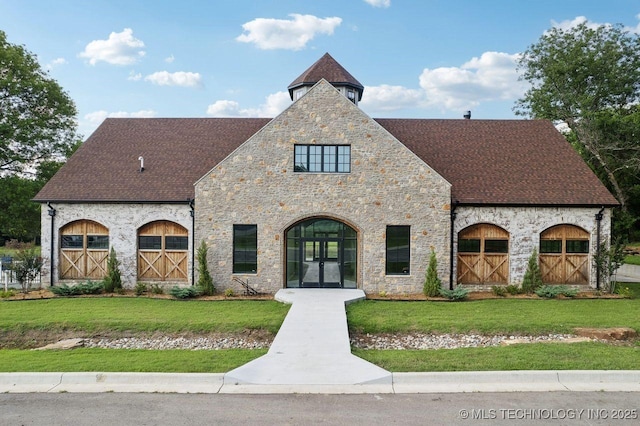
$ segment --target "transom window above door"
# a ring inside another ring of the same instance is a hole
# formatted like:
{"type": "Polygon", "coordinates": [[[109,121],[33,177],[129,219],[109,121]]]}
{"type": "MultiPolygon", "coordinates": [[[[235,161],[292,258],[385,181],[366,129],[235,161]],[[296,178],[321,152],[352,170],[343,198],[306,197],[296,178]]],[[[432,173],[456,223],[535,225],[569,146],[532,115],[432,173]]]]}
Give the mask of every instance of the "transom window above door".
{"type": "Polygon", "coordinates": [[[295,145],[294,150],[294,172],[327,173],[350,173],[350,145],[295,145]]]}

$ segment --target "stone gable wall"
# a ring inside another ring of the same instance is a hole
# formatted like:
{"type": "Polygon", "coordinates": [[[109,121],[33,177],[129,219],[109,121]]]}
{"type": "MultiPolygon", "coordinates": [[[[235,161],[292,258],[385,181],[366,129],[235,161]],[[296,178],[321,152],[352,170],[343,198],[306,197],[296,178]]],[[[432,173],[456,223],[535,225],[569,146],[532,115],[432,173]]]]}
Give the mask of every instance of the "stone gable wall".
{"type": "Polygon", "coordinates": [[[196,246],[203,238],[209,247],[210,270],[218,289],[232,288],[239,290],[232,282],[232,236],[234,224],[258,224],[258,272],[241,277],[249,279],[250,285],[260,290],[273,293],[284,286],[285,264],[284,237],[287,229],[298,222],[313,217],[326,217],[344,221],[358,231],[358,286],[367,292],[408,293],[421,292],[431,248],[436,251],[441,279],[448,286],[450,215],[450,184],[380,126],[339,93],[328,82],[322,81],[214,168],[196,184],[196,246]],[[351,145],[351,172],[342,174],[328,173],[294,173],[294,144],[351,145]],[[411,274],[407,276],[386,276],[385,271],[385,239],[386,225],[411,225],[411,274]]]}

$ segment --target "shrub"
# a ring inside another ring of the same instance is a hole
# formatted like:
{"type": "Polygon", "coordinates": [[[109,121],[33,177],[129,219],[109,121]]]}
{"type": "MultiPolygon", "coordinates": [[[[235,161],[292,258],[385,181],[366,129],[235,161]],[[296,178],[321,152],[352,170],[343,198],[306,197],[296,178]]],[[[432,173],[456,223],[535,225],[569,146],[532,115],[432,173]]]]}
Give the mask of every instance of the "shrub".
{"type": "Polygon", "coordinates": [[[104,283],[102,282],[96,282],[89,280],[85,283],[80,284],[76,287],[79,287],[81,293],[84,294],[99,294],[103,292],[104,290],[104,283]]]}
{"type": "Polygon", "coordinates": [[[33,247],[21,248],[16,255],[16,262],[13,263],[12,268],[16,275],[16,278],[20,284],[23,293],[28,293],[31,289],[31,284],[39,276],[43,263],[41,257],[36,253],[36,249],[33,247]]]}
{"type": "Polygon", "coordinates": [[[63,285],[53,286],[49,289],[52,293],[58,296],[75,296],[81,294],[81,292],[78,286],[69,286],[66,284],[61,284],[63,285]]]}
{"type": "Polygon", "coordinates": [[[145,283],[139,282],[138,282],[135,287],[134,291],[136,296],[140,296],[145,293],[147,292],[147,286],[145,283]]]}
{"type": "Polygon", "coordinates": [[[566,286],[562,285],[544,285],[535,290],[535,294],[540,297],[549,298],[554,298],[560,295],[567,297],[574,297],[577,295],[578,291],[574,289],[571,289],[566,286]]]}
{"type": "Polygon", "coordinates": [[[235,293],[233,289],[229,288],[224,291],[224,296],[227,297],[234,297],[235,295],[235,293]]]}
{"type": "Polygon", "coordinates": [[[15,295],[15,291],[13,289],[12,289],[5,290],[0,290],[0,298],[9,298],[14,296],[15,295]]]}
{"type": "Polygon", "coordinates": [[[181,287],[175,286],[170,290],[170,294],[174,297],[178,299],[185,299],[192,298],[196,297],[200,295],[200,293],[198,289],[192,286],[188,287],[181,287]]]}
{"type": "Polygon", "coordinates": [[[505,297],[507,293],[507,290],[504,288],[506,287],[500,286],[495,285],[491,287],[491,290],[494,295],[501,297],[505,297]]]}
{"type": "Polygon", "coordinates": [[[75,296],[85,294],[98,294],[102,293],[104,288],[102,282],[94,282],[89,280],[85,283],[83,283],[72,286],[65,284],[50,287],[50,291],[57,296],[66,296],[64,297],[75,296]]]}
{"type": "Polygon", "coordinates": [[[435,252],[432,248],[431,252],[423,289],[424,294],[428,297],[434,297],[440,295],[441,285],[441,281],[437,273],[437,261],[435,252]]]}
{"type": "Polygon", "coordinates": [[[511,295],[517,295],[522,293],[522,289],[519,287],[515,285],[509,285],[505,287],[506,292],[510,294],[511,295]]]}
{"type": "Polygon", "coordinates": [[[122,289],[122,284],[121,277],[119,269],[120,264],[117,258],[116,253],[113,247],[111,248],[107,264],[107,275],[104,280],[104,288],[107,293],[113,293],[114,291],[120,293],[122,289]]]}
{"type": "Polygon", "coordinates": [[[538,263],[538,253],[535,248],[529,259],[527,269],[524,276],[522,284],[522,288],[523,292],[530,294],[535,292],[536,289],[543,285],[542,278],[540,270],[538,263]]]}
{"type": "Polygon", "coordinates": [[[634,294],[633,290],[632,290],[627,286],[623,287],[619,287],[616,289],[616,293],[622,297],[625,298],[629,299],[633,299],[635,295],[634,294]]]}
{"type": "Polygon", "coordinates": [[[460,285],[459,285],[452,290],[444,289],[439,289],[439,294],[448,299],[452,301],[458,301],[466,299],[470,290],[460,285]]]}
{"type": "Polygon", "coordinates": [[[604,290],[615,294],[615,282],[611,282],[611,276],[613,276],[618,269],[624,262],[624,246],[618,241],[614,242],[609,248],[607,241],[602,241],[598,250],[593,257],[593,265],[599,273],[600,282],[604,290]]]}
{"type": "Polygon", "coordinates": [[[208,249],[204,240],[202,240],[197,252],[198,269],[199,275],[197,286],[200,290],[201,294],[206,295],[213,295],[215,292],[215,287],[211,275],[208,270],[207,257],[208,249]]]}
{"type": "Polygon", "coordinates": [[[151,292],[154,294],[164,294],[164,289],[158,284],[153,284],[151,287],[151,292]]]}

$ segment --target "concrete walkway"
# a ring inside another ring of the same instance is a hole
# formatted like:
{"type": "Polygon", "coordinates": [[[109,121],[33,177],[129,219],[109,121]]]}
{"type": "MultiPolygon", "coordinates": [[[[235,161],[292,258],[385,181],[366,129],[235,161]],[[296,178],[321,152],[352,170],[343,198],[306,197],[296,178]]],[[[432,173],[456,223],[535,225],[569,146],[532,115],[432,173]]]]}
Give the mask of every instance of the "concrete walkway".
{"type": "Polygon", "coordinates": [[[390,386],[392,382],[391,373],[379,367],[351,354],[345,307],[347,303],[365,299],[363,290],[337,289],[283,289],[276,292],[275,299],[292,305],[267,354],[249,363],[227,373],[224,378],[224,383],[237,386],[252,386],[259,385],[280,386],[302,385],[309,386],[323,386],[376,384],[390,386]]]}

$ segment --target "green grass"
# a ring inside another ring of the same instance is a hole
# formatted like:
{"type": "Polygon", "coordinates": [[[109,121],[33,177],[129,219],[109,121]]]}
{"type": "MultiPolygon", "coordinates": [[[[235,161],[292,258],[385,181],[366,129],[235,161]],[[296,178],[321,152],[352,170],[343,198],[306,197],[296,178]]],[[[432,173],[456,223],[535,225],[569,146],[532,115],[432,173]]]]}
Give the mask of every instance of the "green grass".
{"type": "Polygon", "coordinates": [[[427,350],[353,350],[354,354],[385,369],[396,372],[461,371],[494,371],[527,370],[633,370],[639,369],[640,346],[614,346],[602,343],[585,342],[568,344],[562,343],[548,343],[524,344],[501,347],[471,348],[427,350]]]}
{"type": "Polygon", "coordinates": [[[636,299],[640,299],[640,283],[634,283],[622,282],[620,283],[616,283],[616,290],[618,293],[622,289],[628,288],[631,292],[632,293],[634,298],[636,299]]]}
{"type": "MultiPolygon", "coordinates": [[[[6,247],[0,247],[0,257],[9,256],[10,256],[15,258],[19,250],[15,249],[10,249],[6,247]]],[[[41,251],[41,246],[36,246],[36,254],[40,255],[41,251]]]]}
{"type": "Polygon", "coordinates": [[[257,350],[233,349],[212,351],[206,350],[131,350],[123,349],[115,350],[91,348],[81,348],[72,350],[55,350],[43,351],[21,350],[0,350],[0,371],[5,372],[84,372],[88,371],[111,372],[171,372],[194,373],[221,373],[229,371],[246,363],[266,353],[266,349],[257,350]]]}
{"type": "Polygon", "coordinates": [[[491,299],[456,303],[446,302],[407,302],[375,301],[369,300],[348,305],[347,309],[350,329],[354,331],[374,334],[404,332],[445,333],[520,334],[571,333],[575,327],[630,327],[640,332],[640,300],[618,299],[545,300],[527,299],[491,299]]]}
{"type": "Polygon", "coordinates": [[[625,264],[638,265],[640,265],[640,256],[632,255],[627,255],[629,256],[625,256],[624,261],[625,264]]]}
{"type": "Polygon", "coordinates": [[[43,329],[83,331],[89,333],[97,333],[105,331],[158,332],[172,333],[191,332],[195,333],[208,332],[216,332],[229,333],[260,329],[276,334],[290,306],[274,301],[182,301],[162,299],[110,297],[96,298],[57,298],[45,300],[12,301],[0,302],[0,332],[12,330],[12,332],[43,329]]]}

